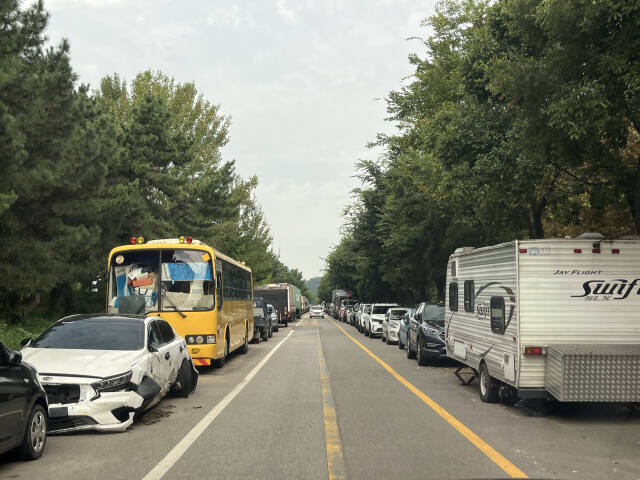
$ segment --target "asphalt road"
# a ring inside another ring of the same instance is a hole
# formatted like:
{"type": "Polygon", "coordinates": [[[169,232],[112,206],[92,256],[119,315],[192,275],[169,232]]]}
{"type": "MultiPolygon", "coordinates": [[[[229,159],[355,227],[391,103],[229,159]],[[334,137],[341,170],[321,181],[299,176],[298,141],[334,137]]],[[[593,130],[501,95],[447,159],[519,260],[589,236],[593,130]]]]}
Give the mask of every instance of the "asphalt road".
{"type": "Polygon", "coordinates": [[[31,479],[146,479],[255,478],[300,479],[345,478],[356,479],[387,478],[413,479],[506,478],[525,474],[531,478],[595,479],[640,479],[640,410],[608,405],[563,405],[546,402],[521,402],[514,407],[480,402],[476,384],[464,388],[453,374],[456,365],[446,361],[420,368],[415,360],[407,360],[404,351],[358,334],[354,328],[326,317],[322,320],[304,318],[300,324],[281,329],[268,342],[250,346],[247,355],[233,355],[224,368],[202,371],[197,391],[187,399],[168,397],[141,418],[126,433],[108,434],[85,433],[50,437],[42,459],[32,462],[16,461],[11,454],[0,455],[0,478],[31,479]]]}

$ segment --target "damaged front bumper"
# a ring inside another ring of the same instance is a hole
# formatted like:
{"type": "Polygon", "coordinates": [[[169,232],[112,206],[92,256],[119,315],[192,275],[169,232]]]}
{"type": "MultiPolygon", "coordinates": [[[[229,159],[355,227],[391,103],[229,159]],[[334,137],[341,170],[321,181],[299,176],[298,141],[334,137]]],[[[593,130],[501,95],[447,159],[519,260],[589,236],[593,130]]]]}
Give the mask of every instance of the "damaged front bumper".
{"type": "MultiPolygon", "coordinates": [[[[133,423],[135,413],[146,410],[156,399],[161,390],[158,383],[146,376],[139,385],[130,384],[129,388],[118,391],[105,391],[96,392],[90,384],[77,385],[80,392],[78,398],[58,399],[61,403],[49,403],[49,432],[53,434],[89,430],[105,432],[123,432],[133,423]]],[[[62,385],[50,384],[43,384],[45,391],[53,391],[62,385]]]]}

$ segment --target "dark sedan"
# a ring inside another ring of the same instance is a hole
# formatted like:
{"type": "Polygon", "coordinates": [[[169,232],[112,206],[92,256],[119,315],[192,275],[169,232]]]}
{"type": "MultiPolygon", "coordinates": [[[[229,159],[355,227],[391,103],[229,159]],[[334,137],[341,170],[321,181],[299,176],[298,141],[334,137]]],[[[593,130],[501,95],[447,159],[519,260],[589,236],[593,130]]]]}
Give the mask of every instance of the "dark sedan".
{"type": "Polygon", "coordinates": [[[30,365],[22,361],[22,356],[20,352],[10,350],[0,341],[0,454],[18,447],[23,458],[31,460],[39,458],[42,454],[46,445],[48,420],[47,415],[48,406],[45,392],[38,380],[35,369],[30,365]]]}
{"type": "Polygon", "coordinates": [[[407,358],[412,358],[417,357],[418,365],[425,365],[431,360],[436,360],[442,355],[446,353],[444,322],[444,307],[439,305],[424,302],[419,305],[408,327],[408,334],[406,347],[407,351],[407,358]]]}

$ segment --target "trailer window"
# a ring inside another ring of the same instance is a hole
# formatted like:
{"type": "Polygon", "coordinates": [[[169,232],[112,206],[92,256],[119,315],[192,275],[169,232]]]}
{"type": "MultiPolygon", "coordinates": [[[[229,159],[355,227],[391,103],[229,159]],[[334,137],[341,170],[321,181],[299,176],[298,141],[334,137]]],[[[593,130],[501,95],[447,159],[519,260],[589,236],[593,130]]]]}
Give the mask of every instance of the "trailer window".
{"type": "Polygon", "coordinates": [[[501,297],[491,297],[490,301],[491,319],[491,329],[493,333],[504,334],[505,328],[505,308],[504,299],[501,297]]]}
{"type": "Polygon", "coordinates": [[[474,296],[475,288],[473,280],[465,280],[464,283],[464,308],[465,312],[474,312],[474,296]]]}
{"type": "Polygon", "coordinates": [[[458,311],[458,286],[457,282],[451,282],[449,285],[449,309],[452,311],[458,311]]]}

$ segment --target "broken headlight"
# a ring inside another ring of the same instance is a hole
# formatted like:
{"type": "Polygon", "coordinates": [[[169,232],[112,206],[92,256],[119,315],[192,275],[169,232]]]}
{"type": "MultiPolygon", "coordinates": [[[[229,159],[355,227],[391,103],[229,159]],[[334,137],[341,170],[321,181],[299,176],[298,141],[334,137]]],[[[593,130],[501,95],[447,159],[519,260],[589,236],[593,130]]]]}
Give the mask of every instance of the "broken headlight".
{"type": "Polygon", "coordinates": [[[100,392],[105,392],[120,391],[125,390],[130,387],[130,381],[132,377],[133,371],[128,371],[128,372],[120,374],[105,378],[99,381],[92,384],[91,385],[96,392],[96,396],[92,400],[100,396],[100,392]]]}

